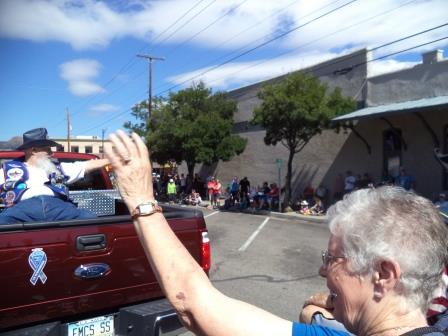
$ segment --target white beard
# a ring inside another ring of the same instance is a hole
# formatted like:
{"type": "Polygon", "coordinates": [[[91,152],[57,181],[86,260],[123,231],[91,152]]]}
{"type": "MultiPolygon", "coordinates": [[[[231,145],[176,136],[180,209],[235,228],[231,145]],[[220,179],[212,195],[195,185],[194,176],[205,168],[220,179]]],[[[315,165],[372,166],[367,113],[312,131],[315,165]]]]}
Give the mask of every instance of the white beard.
{"type": "Polygon", "coordinates": [[[45,171],[47,175],[50,175],[52,173],[58,173],[58,171],[55,164],[53,163],[49,157],[40,157],[35,159],[34,164],[37,167],[44,170],[45,171]]]}

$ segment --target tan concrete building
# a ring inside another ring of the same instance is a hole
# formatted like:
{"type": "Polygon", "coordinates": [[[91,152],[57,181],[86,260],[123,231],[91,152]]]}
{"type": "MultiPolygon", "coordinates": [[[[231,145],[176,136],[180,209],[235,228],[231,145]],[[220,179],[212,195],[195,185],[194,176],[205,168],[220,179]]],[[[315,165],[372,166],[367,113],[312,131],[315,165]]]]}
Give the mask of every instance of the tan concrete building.
{"type": "Polygon", "coordinates": [[[80,153],[84,153],[93,154],[102,157],[103,153],[103,148],[104,144],[109,142],[109,140],[99,138],[96,136],[79,136],[70,139],[70,148],[69,150],[68,142],[66,138],[55,138],[51,139],[61,145],[56,149],[59,151],[66,151],[80,153]]]}
{"type": "MultiPolygon", "coordinates": [[[[369,51],[364,49],[349,55],[323,63],[304,70],[315,75],[331,88],[340,87],[344,95],[352,97],[358,101],[359,109],[353,114],[334,120],[349,127],[345,131],[337,133],[333,130],[328,130],[314,137],[300,153],[296,154],[293,164],[293,196],[297,198],[308,184],[314,187],[323,184],[332,196],[336,176],[349,170],[357,174],[369,173],[376,182],[380,182],[386,174],[396,175],[399,167],[405,167],[408,173],[414,175],[416,191],[430,198],[434,197],[439,191],[448,189],[447,176],[434,155],[434,149],[438,148],[443,153],[448,153],[448,60],[443,59],[443,51],[437,50],[424,54],[421,63],[412,68],[373,77],[369,75],[369,71],[371,56],[369,51]],[[395,142],[395,147],[386,147],[391,140],[395,142]]],[[[235,176],[241,177],[247,176],[253,185],[261,185],[263,181],[277,182],[278,177],[277,158],[286,162],[287,152],[283,146],[265,146],[263,140],[266,131],[250,124],[254,108],[261,105],[256,93],[266,81],[228,92],[229,96],[237,101],[238,111],[234,118],[235,124],[234,132],[248,139],[248,144],[244,153],[229,162],[220,162],[214,167],[199,167],[203,177],[212,174],[221,179],[224,185],[235,176]]],[[[284,183],[285,163],[281,171],[282,184],[284,183]]],[[[278,77],[266,82],[281,80],[285,77],[278,77]]]]}

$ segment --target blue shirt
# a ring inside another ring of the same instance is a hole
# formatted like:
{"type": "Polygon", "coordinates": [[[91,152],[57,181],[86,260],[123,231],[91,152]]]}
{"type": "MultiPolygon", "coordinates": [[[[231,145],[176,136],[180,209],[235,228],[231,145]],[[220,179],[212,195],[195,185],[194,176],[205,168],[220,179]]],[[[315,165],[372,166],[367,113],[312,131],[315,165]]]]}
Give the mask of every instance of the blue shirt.
{"type": "Polygon", "coordinates": [[[342,331],[316,325],[311,325],[293,322],[292,331],[292,336],[349,336],[350,334],[346,331],[342,331]]]}
{"type": "Polygon", "coordinates": [[[234,181],[233,181],[230,186],[230,191],[233,192],[237,192],[239,190],[239,186],[238,182],[234,181]]]}
{"type": "Polygon", "coordinates": [[[407,190],[410,190],[413,186],[413,184],[414,180],[412,176],[408,175],[401,175],[397,177],[397,184],[401,187],[407,190]]]}

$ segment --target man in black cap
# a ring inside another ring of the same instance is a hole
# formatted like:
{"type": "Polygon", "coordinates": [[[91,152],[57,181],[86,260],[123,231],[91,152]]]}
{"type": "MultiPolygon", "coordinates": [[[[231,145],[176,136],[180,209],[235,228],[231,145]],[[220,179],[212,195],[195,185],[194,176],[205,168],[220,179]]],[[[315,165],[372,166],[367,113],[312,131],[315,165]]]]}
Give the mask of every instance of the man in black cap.
{"type": "Polygon", "coordinates": [[[83,178],[85,173],[103,167],[109,163],[108,159],[103,159],[63,163],[54,162],[51,158],[52,153],[51,148],[59,145],[48,138],[48,134],[46,128],[36,128],[23,134],[23,144],[16,149],[25,151],[24,161],[11,161],[5,162],[0,170],[0,200],[6,208],[0,215],[0,224],[24,222],[95,218],[96,214],[84,209],[78,209],[68,198],[68,190],[67,185],[83,178]]]}

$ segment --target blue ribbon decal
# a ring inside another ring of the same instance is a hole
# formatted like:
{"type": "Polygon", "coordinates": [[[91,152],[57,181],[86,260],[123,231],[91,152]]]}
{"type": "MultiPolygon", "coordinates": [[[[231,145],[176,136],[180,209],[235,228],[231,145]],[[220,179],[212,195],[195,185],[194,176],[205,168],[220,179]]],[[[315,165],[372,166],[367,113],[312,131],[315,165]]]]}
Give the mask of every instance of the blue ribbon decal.
{"type": "Polygon", "coordinates": [[[30,280],[30,282],[35,286],[39,279],[41,280],[42,284],[45,284],[47,277],[43,271],[44,268],[47,262],[47,256],[45,252],[44,252],[42,248],[37,248],[33,249],[31,254],[29,255],[28,260],[30,266],[33,270],[34,272],[30,280]]]}

